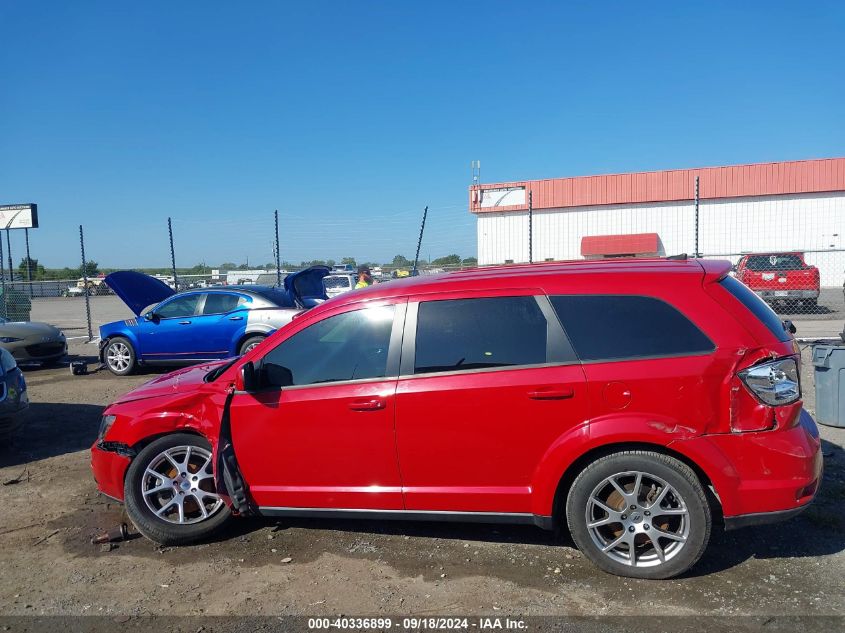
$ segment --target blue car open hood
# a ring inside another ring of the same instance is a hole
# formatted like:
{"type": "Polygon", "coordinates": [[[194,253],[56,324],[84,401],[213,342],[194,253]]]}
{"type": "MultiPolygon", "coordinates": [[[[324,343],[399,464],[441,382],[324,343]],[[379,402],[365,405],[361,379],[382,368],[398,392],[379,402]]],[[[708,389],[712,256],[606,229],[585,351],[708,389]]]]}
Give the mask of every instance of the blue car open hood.
{"type": "Polygon", "coordinates": [[[151,305],[159,303],[176,293],[173,289],[157,278],[141,273],[133,271],[118,271],[105,276],[104,281],[124,302],[136,316],[140,316],[143,309],[151,305]]]}
{"type": "Polygon", "coordinates": [[[321,301],[328,299],[322,279],[331,273],[329,266],[315,265],[298,272],[287,275],[283,281],[285,292],[294,305],[300,305],[304,307],[312,307],[321,301]]]}

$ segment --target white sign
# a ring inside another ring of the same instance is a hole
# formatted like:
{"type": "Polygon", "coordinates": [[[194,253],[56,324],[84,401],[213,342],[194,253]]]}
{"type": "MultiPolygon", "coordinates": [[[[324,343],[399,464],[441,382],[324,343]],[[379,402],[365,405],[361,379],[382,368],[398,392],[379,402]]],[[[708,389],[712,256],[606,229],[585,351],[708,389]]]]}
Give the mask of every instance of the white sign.
{"type": "Polygon", "coordinates": [[[506,206],[521,206],[526,204],[526,192],[525,187],[513,187],[509,188],[484,189],[480,190],[480,208],[492,208],[506,206]]]}
{"type": "Polygon", "coordinates": [[[0,205],[0,229],[21,229],[38,228],[37,204],[18,204],[16,205],[0,205]]]}

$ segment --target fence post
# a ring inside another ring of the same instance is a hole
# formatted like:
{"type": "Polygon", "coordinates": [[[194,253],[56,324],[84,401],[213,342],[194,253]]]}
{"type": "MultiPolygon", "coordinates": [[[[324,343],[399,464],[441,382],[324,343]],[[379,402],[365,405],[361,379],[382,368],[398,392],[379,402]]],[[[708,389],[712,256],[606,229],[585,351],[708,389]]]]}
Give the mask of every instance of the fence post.
{"type": "Polygon", "coordinates": [[[33,295],[32,284],[32,264],[30,256],[30,249],[28,233],[28,228],[25,228],[25,236],[27,271],[27,279],[29,290],[29,296],[31,299],[33,295]]]}
{"type": "Polygon", "coordinates": [[[533,192],[529,189],[528,196],[528,218],[529,222],[528,231],[528,237],[529,263],[533,263],[533,192]]]}
{"type": "Polygon", "coordinates": [[[695,176],[695,201],[694,205],[695,209],[695,228],[694,226],[695,234],[695,258],[700,258],[699,243],[699,176],[695,176]]]}
{"type": "Polygon", "coordinates": [[[10,282],[13,288],[14,288],[13,260],[12,255],[10,241],[10,230],[7,226],[6,233],[7,248],[8,254],[8,258],[10,278],[10,282]]]}
{"type": "Polygon", "coordinates": [[[276,209],[274,213],[275,227],[275,258],[277,282],[277,287],[281,288],[282,284],[280,264],[280,255],[279,234],[278,211],[276,209]]]}
{"type": "Polygon", "coordinates": [[[174,288],[177,292],[179,291],[177,274],[175,264],[175,257],[173,237],[172,226],[170,217],[169,216],[167,221],[168,229],[170,248],[171,261],[173,278],[174,282],[174,288]]]}
{"type": "Polygon", "coordinates": [[[84,247],[84,241],[83,226],[79,225],[80,244],[81,250],[82,266],[81,270],[83,278],[85,303],[86,307],[86,316],[88,332],[88,342],[92,342],[93,336],[91,319],[90,302],[87,271],[87,266],[84,247]]]}
{"type": "Polygon", "coordinates": [[[3,317],[8,318],[8,300],[5,281],[5,266],[3,256],[2,236],[0,236],[0,289],[2,290],[3,300],[3,317]]]}
{"type": "MultiPolygon", "coordinates": [[[[417,271],[418,262],[422,239],[428,210],[428,205],[424,209],[424,210],[420,232],[412,271],[412,276],[416,275],[417,271]]],[[[430,258],[429,261],[430,264],[430,258]]]]}

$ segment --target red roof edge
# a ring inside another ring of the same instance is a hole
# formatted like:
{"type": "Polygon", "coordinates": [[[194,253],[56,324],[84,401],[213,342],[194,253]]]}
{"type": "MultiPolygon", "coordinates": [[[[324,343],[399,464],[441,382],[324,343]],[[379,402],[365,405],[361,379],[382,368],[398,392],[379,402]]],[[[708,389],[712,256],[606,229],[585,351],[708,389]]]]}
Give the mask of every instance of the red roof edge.
{"type": "Polygon", "coordinates": [[[532,196],[533,209],[539,209],[694,200],[695,178],[700,177],[700,199],[710,199],[845,191],[845,157],[795,161],[620,174],[483,184],[470,186],[470,212],[477,213],[527,210],[528,191],[532,196]],[[479,192],[489,189],[525,188],[525,204],[491,207],[481,207],[479,192]]]}

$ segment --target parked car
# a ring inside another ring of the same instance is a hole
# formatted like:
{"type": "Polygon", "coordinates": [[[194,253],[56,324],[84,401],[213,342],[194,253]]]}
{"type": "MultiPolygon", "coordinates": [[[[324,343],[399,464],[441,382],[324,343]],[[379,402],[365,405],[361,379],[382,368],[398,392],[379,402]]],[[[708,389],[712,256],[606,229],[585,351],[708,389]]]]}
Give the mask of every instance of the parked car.
{"type": "Polygon", "coordinates": [[[48,323],[21,321],[13,321],[0,317],[0,347],[10,352],[17,362],[39,362],[43,364],[52,364],[62,359],[67,353],[67,344],[65,335],[60,329],[48,323]]]}
{"type": "Polygon", "coordinates": [[[736,277],[766,301],[770,303],[778,301],[798,301],[809,306],[816,306],[820,292],[820,277],[818,268],[807,264],[803,252],[770,252],[744,255],[736,265],[736,277]]]}
{"type": "Polygon", "coordinates": [[[328,274],[328,267],[315,266],[286,277],[283,289],[255,285],[212,288],[177,293],[162,280],[133,271],[119,271],[106,276],[106,282],[137,317],[100,326],[100,360],[116,375],[129,375],[138,365],[159,364],[190,364],[243,354],[259,344],[276,329],[292,320],[296,314],[326,299],[321,280],[328,274]]]}
{"type": "Polygon", "coordinates": [[[526,523],[549,529],[566,526],[580,550],[605,572],[640,578],[668,578],[688,570],[705,551],[715,521],[729,529],[786,519],[805,509],[814,497],[822,470],[819,434],[811,417],[802,411],[797,345],[774,311],[729,273],[728,261],[644,259],[493,267],[399,280],[349,293],[307,312],[239,359],[202,365],[163,376],[123,396],[105,410],[91,465],[100,491],[125,502],[128,515],[142,534],[164,545],[186,543],[212,534],[235,511],[240,515],[417,519],[526,523]]]}
{"type": "Polygon", "coordinates": [[[62,290],[62,296],[67,297],[81,297],[86,295],[84,294],[91,294],[83,287],[73,285],[75,286],[69,286],[62,290]]]}
{"type": "Polygon", "coordinates": [[[25,379],[14,358],[7,350],[0,348],[0,397],[0,434],[0,438],[6,438],[15,432],[22,424],[24,420],[23,414],[28,407],[29,403],[25,379]]]}
{"type": "Polygon", "coordinates": [[[357,276],[353,274],[333,274],[335,273],[326,276],[323,280],[324,285],[327,296],[331,298],[354,289],[357,282],[357,276]]]}

